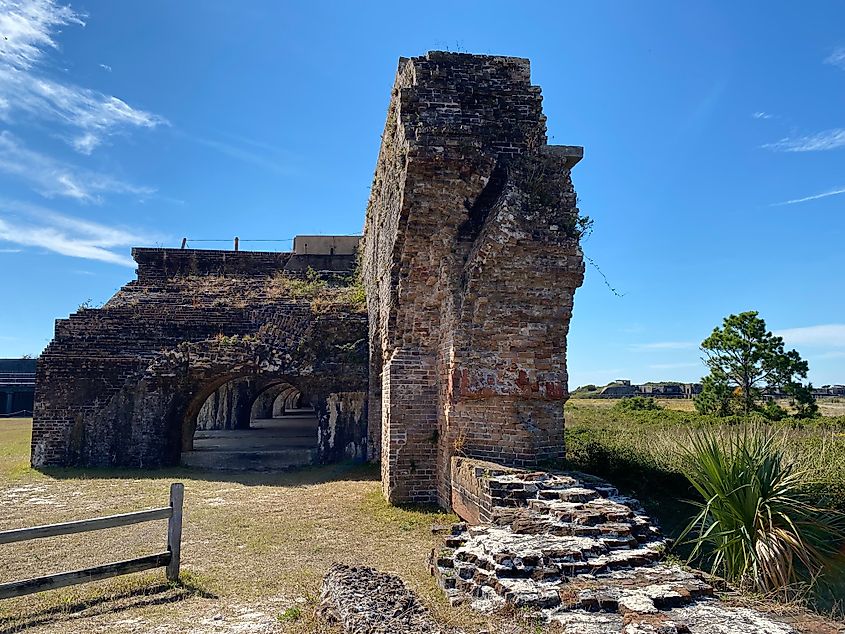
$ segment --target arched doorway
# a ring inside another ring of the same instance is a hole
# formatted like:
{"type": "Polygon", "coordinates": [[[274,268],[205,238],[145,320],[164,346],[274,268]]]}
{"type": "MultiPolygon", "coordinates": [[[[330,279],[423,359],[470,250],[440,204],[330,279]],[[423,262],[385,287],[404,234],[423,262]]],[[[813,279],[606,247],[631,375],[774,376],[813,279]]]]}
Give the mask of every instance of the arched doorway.
{"type": "Polygon", "coordinates": [[[300,389],[285,380],[256,379],[252,377],[236,377],[214,387],[210,394],[200,396],[197,400],[204,399],[194,415],[189,407],[188,416],[195,415],[196,422],[186,421],[186,433],[192,433],[191,447],[184,447],[181,463],[186,466],[219,470],[281,470],[314,464],[317,458],[318,430],[319,423],[313,407],[300,389]]]}

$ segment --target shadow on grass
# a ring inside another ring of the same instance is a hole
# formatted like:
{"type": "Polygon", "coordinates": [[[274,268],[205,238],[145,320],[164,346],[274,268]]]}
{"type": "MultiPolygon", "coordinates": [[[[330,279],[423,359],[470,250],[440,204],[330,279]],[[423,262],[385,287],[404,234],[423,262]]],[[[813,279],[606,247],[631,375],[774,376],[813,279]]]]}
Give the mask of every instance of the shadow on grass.
{"type": "Polygon", "coordinates": [[[47,468],[37,469],[40,473],[59,480],[76,479],[130,479],[153,480],[183,480],[236,483],[248,486],[266,486],[295,487],[341,481],[376,481],[380,479],[380,471],[378,465],[347,461],[325,465],[320,465],[281,471],[232,471],[212,470],[183,467],[173,467],[156,469],[106,468],[47,468]]]}
{"type": "Polygon", "coordinates": [[[216,600],[217,596],[203,589],[189,579],[173,583],[159,583],[72,602],[63,602],[57,605],[9,616],[0,615],[0,634],[11,634],[41,625],[109,614],[115,614],[134,609],[177,602],[196,597],[216,600]]]}
{"type": "MultiPolygon", "coordinates": [[[[605,479],[622,493],[638,499],[647,511],[657,522],[663,534],[675,541],[698,511],[688,500],[699,499],[699,495],[682,474],[660,469],[635,455],[627,455],[610,450],[599,442],[580,438],[575,442],[570,442],[568,457],[561,466],[566,469],[579,471],[605,479]]],[[[674,544],[673,551],[683,559],[689,555],[690,545],[674,544]]]]}

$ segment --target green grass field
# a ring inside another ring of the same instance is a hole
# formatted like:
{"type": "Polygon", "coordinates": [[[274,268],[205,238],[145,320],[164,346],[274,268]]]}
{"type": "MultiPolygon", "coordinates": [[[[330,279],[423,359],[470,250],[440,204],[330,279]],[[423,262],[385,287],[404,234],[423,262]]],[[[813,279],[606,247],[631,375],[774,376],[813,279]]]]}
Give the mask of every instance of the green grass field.
{"type": "MultiPolygon", "coordinates": [[[[572,399],[565,406],[567,447],[567,456],[572,466],[593,473],[619,479],[644,492],[656,481],[679,479],[681,471],[678,456],[689,431],[704,427],[719,429],[732,429],[744,423],[740,418],[732,417],[727,419],[696,414],[689,400],[661,401],[667,409],[647,411],[623,411],[616,408],[614,400],[572,399]]],[[[790,458],[811,475],[822,501],[827,505],[845,510],[845,416],[821,417],[805,421],[789,419],[769,424],[782,434],[790,458]]]]}
{"type": "MultiPolygon", "coordinates": [[[[25,630],[37,632],[132,632],[154,630],[216,634],[247,631],[336,632],[315,618],[316,599],[324,572],[333,561],[368,565],[400,575],[421,597],[441,623],[473,632],[483,629],[503,633],[546,631],[497,617],[486,617],[462,608],[450,608],[428,573],[426,558],[439,539],[430,533],[430,525],[457,520],[454,516],[432,510],[389,507],[381,496],[377,468],[340,464],[281,474],[246,473],[233,475],[184,469],[153,471],[58,470],[42,473],[29,468],[30,420],[0,419],[0,530],[104,515],[165,505],[171,481],[185,482],[185,524],[183,546],[184,584],[167,585],[162,571],[144,573],[0,602],[0,634],[25,630]]],[[[669,535],[676,534],[694,511],[680,500],[692,495],[678,469],[677,450],[690,427],[732,424],[676,409],[653,412],[618,412],[609,401],[573,400],[566,405],[568,466],[600,475],[641,498],[669,535]]],[[[79,568],[156,552],[165,545],[164,521],[85,534],[0,546],[0,582],[79,568]]],[[[815,474],[820,498],[845,509],[845,419],[823,418],[802,427],[783,426],[793,458],[815,474]]],[[[821,606],[831,611],[832,599],[821,606]]],[[[836,591],[845,595],[845,583],[836,591]]]]}
{"type": "MultiPolygon", "coordinates": [[[[452,609],[428,572],[427,557],[440,538],[432,535],[430,525],[454,522],[458,518],[435,510],[391,508],[381,496],[378,469],[342,464],[277,474],[248,473],[231,475],[183,469],[145,472],[139,471],[64,470],[45,474],[29,469],[30,420],[0,420],[0,530],[104,515],[166,505],[171,481],[185,483],[185,517],[182,556],[185,583],[176,587],[165,583],[163,569],[0,602],[0,634],[26,629],[35,632],[123,632],[156,631],[219,634],[227,632],[336,632],[314,616],[322,576],[333,561],[368,565],[400,575],[421,597],[441,623],[472,631],[535,632],[534,627],[508,626],[498,617],[485,617],[466,608],[452,609]]],[[[122,528],[0,546],[0,583],[158,552],[165,544],[165,520],[122,528]]]]}
{"type": "MultiPolygon", "coordinates": [[[[691,401],[677,400],[659,401],[666,409],[650,411],[623,411],[613,405],[618,401],[603,399],[571,399],[565,407],[567,455],[566,466],[604,477],[643,502],[651,514],[659,520],[665,533],[673,537],[678,535],[697,510],[684,500],[696,499],[695,493],[689,486],[681,471],[680,454],[691,431],[704,427],[725,431],[738,428],[744,422],[737,418],[722,419],[695,413],[691,401]]],[[[770,425],[782,435],[787,455],[800,468],[808,473],[811,489],[819,505],[845,511],[845,416],[823,416],[809,421],[784,420],[770,425]]],[[[841,600],[845,595],[845,568],[838,567],[827,574],[828,587],[821,583],[815,595],[816,606],[825,613],[833,611],[841,618],[845,614],[841,600]]],[[[680,545],[677,553],[684,557],[687,551],[680,545]]]]}

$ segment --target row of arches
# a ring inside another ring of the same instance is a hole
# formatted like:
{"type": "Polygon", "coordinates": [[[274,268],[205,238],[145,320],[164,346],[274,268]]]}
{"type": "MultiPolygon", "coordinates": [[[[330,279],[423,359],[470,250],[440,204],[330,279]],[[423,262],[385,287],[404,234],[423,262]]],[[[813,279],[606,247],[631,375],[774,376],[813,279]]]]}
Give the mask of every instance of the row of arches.
{"type": "Polygon", "coordinates": [[[255,469],[275,469],[312,464],[316,458],[318,438],[318,419],[308,397],[297,387],[284,380],[259,384],[253,377],[232,378],[215,388],[205,397],[193,420],[186,420],[185,434],[190,436],[190,443],[184,442],[181,462],[185,465],[230,470],[255,469]]]}
{"type": "Polygon", "coordinates": [[[281,381],[267,385],[257,386],[254,379],[243,377],[226,380],[222,385],[214,388],[208,396],[202,395],[204,399],[196,415],[196,430],[245,429],[250,427],[255,420],[281,418],[290,410],[297,409],[308,405],[299,389],[288,382],[281,381]]]}

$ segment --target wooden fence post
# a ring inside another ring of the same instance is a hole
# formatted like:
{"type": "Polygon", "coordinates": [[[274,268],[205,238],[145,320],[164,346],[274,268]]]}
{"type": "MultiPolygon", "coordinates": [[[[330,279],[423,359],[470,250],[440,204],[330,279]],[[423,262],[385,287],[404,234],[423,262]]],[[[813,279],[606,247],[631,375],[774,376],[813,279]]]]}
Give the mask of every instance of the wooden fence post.
{"type": "Polygon", "coordinates": [[[183,483],[172,483],[170,491],[170,506],[172,509],[172,515],[169,519],[168,524],[167,544],[171,557],[166,569],[167,579],[171,581],[177,581],[179,577],[181,542],[184,487],[183,483]]]}

